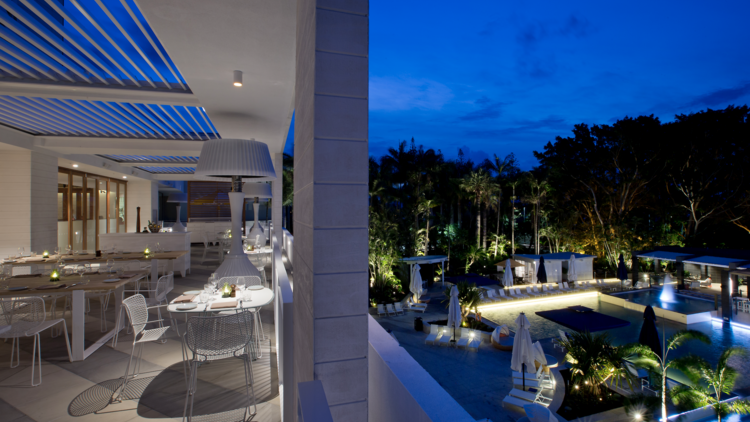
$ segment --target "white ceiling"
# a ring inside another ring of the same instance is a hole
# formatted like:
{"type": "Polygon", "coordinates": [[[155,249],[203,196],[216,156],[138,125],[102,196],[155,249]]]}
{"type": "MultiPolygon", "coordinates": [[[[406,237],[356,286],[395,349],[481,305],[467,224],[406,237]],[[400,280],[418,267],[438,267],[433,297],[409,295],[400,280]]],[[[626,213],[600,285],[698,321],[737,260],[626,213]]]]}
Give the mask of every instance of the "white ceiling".
{"type": "Polygon", "coordinates": [[[143,14],[223,138],[252,138],[267,143],[271,153],[282,153],[293,112],[295,74],[296,0],[136,0],[143,14]],[[243,86],[238,88],[232,85],[234,69],[243,71],[243,86]]]}

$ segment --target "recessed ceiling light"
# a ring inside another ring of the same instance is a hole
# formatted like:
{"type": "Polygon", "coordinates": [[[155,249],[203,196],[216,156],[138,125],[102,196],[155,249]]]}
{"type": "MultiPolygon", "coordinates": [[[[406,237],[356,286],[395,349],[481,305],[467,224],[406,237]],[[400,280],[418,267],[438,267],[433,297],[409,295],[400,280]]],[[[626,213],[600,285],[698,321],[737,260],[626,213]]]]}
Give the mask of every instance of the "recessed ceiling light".
{"type": "Polygon", "coordinates": [[[127,179],[127,176],[122,176],[123,179],[127,179]]]}
{"type": "Polygon", "coordinates": [[[234,80],[233,84],[237,87],[241,87],[243,84],[243,75],[242,71],[238,70],[234,70],[234,80]]]}
{"type": "Polygon", "coordinates": [[[77,164],[72,164],[72,167],[77,168],[80,166],[77,164]]]}

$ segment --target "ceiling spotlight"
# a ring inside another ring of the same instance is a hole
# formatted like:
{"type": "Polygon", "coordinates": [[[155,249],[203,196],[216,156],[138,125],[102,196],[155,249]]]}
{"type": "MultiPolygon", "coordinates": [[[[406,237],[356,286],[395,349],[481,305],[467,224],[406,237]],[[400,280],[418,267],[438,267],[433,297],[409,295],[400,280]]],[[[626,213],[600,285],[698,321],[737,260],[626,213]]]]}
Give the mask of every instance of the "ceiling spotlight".
{"type": "Polygon", "coordinates": [[[72,167],[77,168],[80,166],[77,164],[72,164],[72,167]]]}
{"type": "Polygon", "coordinates": [[[234,80],[233,84],[237,87],[241,87],[243,84],[243,75],[242,71],[238,70],[234,70],[234,80]]]}

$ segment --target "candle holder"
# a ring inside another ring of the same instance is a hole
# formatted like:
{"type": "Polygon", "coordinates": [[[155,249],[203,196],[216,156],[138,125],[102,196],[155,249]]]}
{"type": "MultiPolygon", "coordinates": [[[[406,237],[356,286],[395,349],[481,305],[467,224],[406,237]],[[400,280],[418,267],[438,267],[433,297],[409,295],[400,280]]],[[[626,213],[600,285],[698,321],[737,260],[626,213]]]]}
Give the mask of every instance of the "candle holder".
{"type": "Polygon", "coordinates": [[[222,294],[222,298],[226,298],[230,297],[232,290],[229,284],[227,283],[225,283],[221,290],[222,294]]]}
{"type": "Polygon", "coordinates": [[[59,282],[60,280],[60,275],[58,271],[57,270],[53,270],[50,275],[50,282],[59,282]]]}
{"type": "Polygon", "coordinates": [[[45,259],[49,258],[49,251],[45,250],[42,255],[45,259]]]}
{"type": "Polygon", "coordinates": [[[151,253],[150,249],[148,248],[147,247],[144,251],[144,256],[148,257],[151,253]]]}

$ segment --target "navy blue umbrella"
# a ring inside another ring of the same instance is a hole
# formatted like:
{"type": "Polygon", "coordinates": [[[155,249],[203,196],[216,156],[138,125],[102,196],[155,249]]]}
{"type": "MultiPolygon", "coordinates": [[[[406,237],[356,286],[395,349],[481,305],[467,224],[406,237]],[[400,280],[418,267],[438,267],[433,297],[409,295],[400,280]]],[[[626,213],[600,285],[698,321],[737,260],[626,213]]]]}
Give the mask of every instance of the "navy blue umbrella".
{"type": "Polygon", "coordinates": [[[540,256],[539,264],[539,268],[537,272],[537,280],[541,283],[547,283],[547,277],[546,270],[544,264],[544,258],[540,256]]]}
{"type": "Polygon", "coordinates": [[[639,336],[639,343],[650,348],[655,353],[660,357],[662,357],[662,346],[656,326],[656,317],[653,309],[651,306],[647,306],[643,314],[644,321],[639,336]]]}
{"type": "Polygon", "coordinates": [[[622,254],[620,254],[619,257],[619,261],[617,271],[617,278],[621,280],[621,289],[623,284],[624,280],[628,279],[627,268],[622,254]]]}

